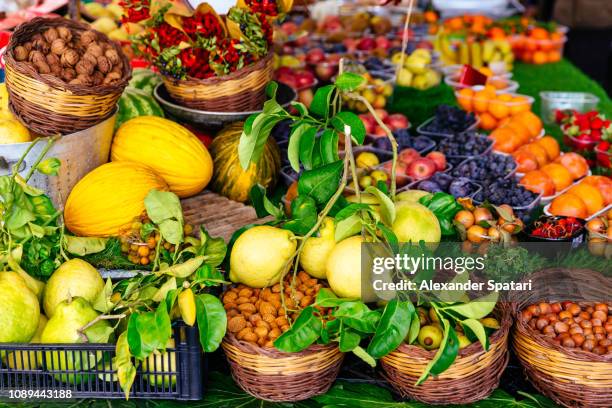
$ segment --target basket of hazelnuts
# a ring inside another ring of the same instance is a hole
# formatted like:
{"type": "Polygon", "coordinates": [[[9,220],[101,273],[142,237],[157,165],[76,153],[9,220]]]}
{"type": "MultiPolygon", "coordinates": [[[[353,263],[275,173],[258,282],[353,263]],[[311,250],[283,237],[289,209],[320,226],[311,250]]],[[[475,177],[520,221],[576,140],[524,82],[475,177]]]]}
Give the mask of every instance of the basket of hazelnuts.
{"type": "Polygon", "coordinates": [[[131,77],[131,68],[128,60],[118,44],[111,41],[103,34],[91,29],[85,24],[61,18],[35,18],[17,27],[12,36],[5,55],[7,89],[10,96],[10,106],[17,117],[34,132],[43,135],[68,134],[94,126],[114,114],[118,100],[131,77]]]}

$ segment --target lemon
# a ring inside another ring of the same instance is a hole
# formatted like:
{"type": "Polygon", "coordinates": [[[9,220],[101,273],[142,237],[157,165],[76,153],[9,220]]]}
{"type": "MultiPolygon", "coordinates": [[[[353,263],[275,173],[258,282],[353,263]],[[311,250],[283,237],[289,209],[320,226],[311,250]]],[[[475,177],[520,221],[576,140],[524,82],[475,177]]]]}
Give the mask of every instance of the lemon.
{"type": "Polygon", "coordinates": [[[356,160],[356,164],[357,168],[371,168],[376,166],[380,163],[378,157],[374,153],[370,152],[362,152],[357,155],[356,160]]]}
{"type": "MultiPolygon", "coordinates": [[[[7,363],[10,368],[18,370],[30,370],[38,368],[42,353],[30,350],[28,351],[17,351],[7,356],[7,363]]],[[[42,333],[48,321],[46,317],[41,314],[39,320],[37,329],[30,342],[35,344],[41,342],[42,333]]]]}
{"type": "Polygon", "coordinates": [[[300,263],[305,272],[311,276],[320,279],[326,279],[326,263],[329,256],[336,244],[334,236],[335,230],[334,220],[326,216],[319,231],[319,237],[310,237],[305,243],[300,258],[300,263]]]}
{"type": "Polygon", "coordinates": [[[0,111],[0,144],[24,143],[32,141],[28,129],[16,120],[7,116],[11,112],[4,111],[0,111]]]}
{"type": "Polygon", "coordinates": [[[376,297],[370,284],[362,289],[362,279],[369,281],[371,271],[362,271],[361,246],[363,239],[361,236],[355,236],[344,239],[335,245],[328,258],[326,265],[326,274],[330,287],[337,296],[347,298],[354,298],[361,299],[365,302],[375,301],[376,297]],[[362,277],[362,273],[368,273],[368,277],[362,277]]]}
{"type": "Polygon", "coordinates": [[[34,335],[37,329],[40,316],[40,309],[38,300],[35,294],[27,287],[25,282],[17,273],[13,272],[0,271],[0,343],[24,343],[29,341],[34,335]]]}
{"type": "Polygon", "coordinates": [[[254,288],[263,288],[279,282],[283,269],[296,250],[297,245],[292,232],[290,231],[270,226],[256,226],[244,232],[235,242],[230,257],[230,280],[236,283],[241,283],[254,288]]]}

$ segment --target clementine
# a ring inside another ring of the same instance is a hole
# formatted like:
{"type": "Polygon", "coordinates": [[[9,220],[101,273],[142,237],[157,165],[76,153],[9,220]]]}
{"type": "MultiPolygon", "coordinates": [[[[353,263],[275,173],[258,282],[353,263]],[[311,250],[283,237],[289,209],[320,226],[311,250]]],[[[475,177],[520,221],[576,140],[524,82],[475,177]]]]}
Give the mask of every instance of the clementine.
{"type": "Polygon", "coordinates": [[[519,184],[525,187],[526,189],[538,194],[542,193],[543,196],[546,197],[553,195],[555,192],[555,186],[551,178],[547,174],[540,170],[536,170],[526,173],[525,176],[520,180],[519,184]]]}
{"type": "Polygon", "coordinates": [[[572,193],[581,198],[587,207],[588,215],[592,215],[601,210],[604,206],[604,199],[600,191],[595,187],[591,185],[583,183],[578,184],[578,185],[571,187],[568,193],[572,193]]]}
{"type": "Polygon", "coordinates": [[[482,90],[475,92],[474,96],[472,100],[473,110],[478,113],[483,113],[488,111],[490,98],[489,92],[482,90]]]}
{"type": "Polygon", "coordinates": [[[526,173],[538,169],[539,165],[536,157],[533,153],[528,150],[523,148],[519,148],[516,152],[513,153],[513,157],[517,165],[517,172],[522,173],[526,173]]]}
{"type": "Polygon", "coordinates": [[[480,121],[479,126],[481,129],[489,131],[494,129],[498,126],[498,122],[497,119],[487,112],[483,112],[479,116],[480,121]]]}
{"type": "Polygon", "coordinates": [[[549,209],[550,213],[557,216],[570,216],[585,219],[588,215],[588,211],[586,205],[579,196],[569,193],[565,193],[554,199],[551,203],[549,209]]]}
{"type": "Polygon", "coordinates": [[[556,139],[551,136],[544,136],[544,137],[534,142],[541,146],[546,150],[549,161],[553,161],[558,157],[560,153],[560,149],[559,144],[556,139]]]}
{"type": "Polygon", "coordinates": [[[499,128],[493,131],[489,137],[494,140],[494,150],[505,153],[512,153],[519,146],[518,141],[514,133],[510,129],[504,128],[499,128]]]}
{"type": "Polygon", "coordinates": [[[570,152],[562,155],[557,158],[555,162],[559,163],[568,169],[574,180],[586,176],[589,170],[588,163],[584,157],[574,152],[570,152]]]}
{"type": "Polygon", "coordinates": [[[548,56],[546,52],[544,51],[535,51],[533,55],[533,63],[539,65],[546,64],[548,61],[548,56]]]}
{"type": "Polygon", "coordinates": [[[556,192],[559,192],[568,187],[572,184],[573,180],[571,173],[565,167],[560,164],[556,163],[551,163],[542,167],[541,170],[547,174],[552,180],[555,185],[556,192]]]}
{"type": "Polygon", "coordinates": [[[506,126],[511,129],[516,135],[521,145],[528,143],[531,137],[530,132],[520,121],[515,119],[511,117],[506,126]]]}
{"type": "Polygon", "coordinates": [[[516,115],[515,119],[519,121],[528,129],[530,133],[530,137],[533,138],[537,137],[540,133],[543,127],[543,124],[540,118],[531,111],[526,111],[520,113],[516,115]]]}
{"type": "Polygon", "coordinates": [[[472,112],[473,108],[472,100],[474,95],[474,91],[470,87],[464,88],[459,91],[457,95],[457,101],[461,108],[468,112],[472,112]]]}
{"type": "Polygon", "coordinates": [[[523,112],[530,112],[531,106],[530,100],[526,97],[521,95],[516,95],[518,96],[513,97],[511,108],[511,114],[513,115],[517,115],[523,112]]]}
{"type": "Polygon", "coordinates": [[[539,145],[535,143],[530,143],[526,145],[525,144],[524,148],[534,154],[537,160],[539,167],[541,167],[545,165],[549,162],[547,153],[545,149],[539,145]]]}

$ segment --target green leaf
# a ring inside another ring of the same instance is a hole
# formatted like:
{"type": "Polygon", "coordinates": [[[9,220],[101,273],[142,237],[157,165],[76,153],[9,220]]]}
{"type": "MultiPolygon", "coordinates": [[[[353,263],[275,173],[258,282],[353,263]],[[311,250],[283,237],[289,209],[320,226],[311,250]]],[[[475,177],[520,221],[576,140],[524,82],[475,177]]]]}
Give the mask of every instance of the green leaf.
{"type": "Polygon", "coordinates": [[[222,303],[217,297],[209,294],[196,295],[196,316],[200,337],[200,342],[205,352],[213,352],[218,348],[226,332],[227,320],[226,313],[222,303]]]}
{"type": "Polygon", "coordinates": [[[115,349],[115,356],[113,359],[113,365],[117,371],[117,376],[120,385],[125,395],[126,401],[129,397],[130,391],[136,376],[136,369],[132,361],[132,356],[128,342],[128,335],[126,330],[118,338],[115,349]]]}
{"type": "Polygon", "coordinates": [[[248,169],[251,163],[258,163],[262,155],[269,136],[271,131],[277,123],[286,118],[287,115],[277,102],[269,100],[264,105],[264,111],[257,115],[252,124],[248,134],[245,129],[241,135],[238,147],[238,153],[241,166],[244,170],[248,169]]]}
{"type": "Polygon", "coordinates": [[[333,313],[334,317],[341,319],[344,324],[357,330],[364,333],[374,333],[381,316],[379,312],[370,310],[362,301],[354,301],[352,302],[342,302],[333,313]]]}
{"type": "Polygon", "coordinates": [[[66,235],[64,236],[65,250],[73,255],[83,256],[96,253],[103,251],[106,247],[108,239],[104,238],[86,237],[79,237],[66,235]]]}
{"type": "Polygon", "coordinates": [[[408,334],[407,341],[408,344],[413,344],[416,339],[417,339],[420,329],[420,319],[419,314],[415,311],[411,319],[410,329],[408,334]]]}
{"type": "Polygon", "coordinates": [[[182,224],[183,214],[180,201],[177,195],[171,192],[160,191],[153,189],[147,195],[144,200],[144,203],[147,214],[154,223],[159,224],[165,220],[172,219],[180,221],[182,224]]]}
{"type": "Polygon", "coordinates": [[[96,310],[102,313],[107,313],[111,311],[114,307],[114,303],[110,301],[110,299],[113,293],[113,286],[112,282],[110,278],[108,278],[102,291],[100,291],[92,303],[92,307],[96,310]]]}
{"type": "MultiPolygon", "coordinates": [[[[153,295],[152,300],[157,303],[161,302],[162,300],[167,299],[169,292],[177,289],[177,283],[175,277],[169,277],[156,291],[153,295]]],[[[169,310],[171,310],[171,305],[167,305],[169,310]]]]}
{"type": "Polygon", "coordinates": [[[327,86],[320,87],[315,93],[312,101],[310,107],[310,112],[318,117],[324,119],[328,119],[330,106],[335,89],[335,85],[325,85],[327,86]]]}
{"type": "Polygon", "coordinates": [[[250,196],[251,202],[256,211],[258,217],[261,218],[270,215],[277,219],[283,218],[284,213],[280,208],[275,206],[266,195],[266,189],[260,184],[255,184],[251,189],[249,194],[250,196]]]}
{"type": "Polygon", "coordinates": [[[361,347],[357,346],[352,350],[353,354],[354,354],[361,359],[366,363],[372,367],[376,367],[376,360],[361,347]]]}
{"type": "Polygon", "coordinates": [[[326,129],[320,137],[320,148],[323,164],[328,164],[339,160],[338,151],[338,133],[330,129],[326,129]]]}
{"type": "MultiPolygon", "coordinates": [[[[293,128],[289,137],[288,152],[287,152],[290,165],[296,172],[300,173],[300,156],[302,151],[301,144],[302,137],[306,140],[311,140],[311,147],[314,142],[314,138],[316,133],[316,128],[305,122],[299,123],[293,128]]],[[[305,156],[311,160],[312,152],[311,152],[309,157],[306,151],[305,156]]]]}
{"type": "Polygon", "coordinates": [[[341,352],[349,352],[355,349],[359,344],[361,340],[361,336],[353,330],[347,328],[341,331],[340,334],[339,344],[339,348],[341,352]]]}
{"type": "Polygon", "coordinates": [[[407,336],[410,328],[410,323],[415,311],[414,307],[411,302],[392,299],[386,306],[383,313],[375,333],[367,349],[368,353],[375,358],[380,358],[397,349],[407,336]]]}
{"type": "Polygon", "coordinates": [[[339,211],[335,216],[335,221],[338,222],[343,220],[358,212],[362,210],[368,211],[371,207],[367,204],[359,203],[351,203],[346,207],[339,211]]]}
{"type": "Polygon", "coordinates": [[[291,101],[291,106],[297,110],[301,118],[307,115],[308,115],[308,110],[306,106],[303,103],[294,101],[292,103],[291,101]]]}
{"type": "Polygon", "coordinates": [[[480,321],[473,319],[467,319],[460,322],[462,326],[469,328],[479,341],[485,351],[488,351],[489,346],[488,337],[484,327],[480,321]]]}
{"type": "Polygon", "coordinates": [[[274,81],[270,81],[266,86],[266,94],[268,98],[274,100],[276,99],[276,95],[278,88],[278,83],[274,81]]]}
{"type": "Polygon", "coordinates": [[[47,175],[58,176],[61,165],[61,161],[56,158],[47,158],[39,163],[36,170],[43,174],[47,175]]]}
{"type": "Polygon", "coordinates": [[[485,317],[491,313],[496,305],[499,294],[498,292],[491,292],[491,293],[480,298],[473,300],[468,303],[462,303],[460,304],[442,307],[441,310],[454,312],[471,319],[480,319],[485,317]]]}
{"type": "Polygon", "coordinates": [[[312,197],[319,206],[324,206],[334,194],[338,188],[343,169],[343,162],[340,160],[312,170],[305,171],[300,178],[298,182],[298,191],[299,195],[306,195],[312,197]]]}
{"type": "Polygon", "coordinates": [[[166,302],[161,302],[155,312],[142,312],[132,313],[128,321],[127,338],[131,353],[138,359],[143,360],[156,350],[165,350],[166,345],[172,334],[170,318],[166,306],[166,302]]]}
{"type": "Polygon", "coordinates": [[[159,270],[156,274],[163,274],[180,278],[187,278],[196,271],[205,260],[204,256],[201,255],[190,259],[182,263],[178,264],[159,270]]]}
{"type": "Polygon", "coordinates": [[[315,305],[322,307],[336,307],[346,302],[353,302],[359,299],[343,298],[338,298],[332,290],[327,288],[321,288],[317,294],[315,301],[315,305]]]}
{"type": "Polygon", "coordinates": [[[360,145],[364,142],[366,134],[366,130],[364,125],[360,118],[355,114],[351,112],[347,111],[343,111],[336,114],[331,120],[333,126],[339,133],[344,133],[345,129],[345,126],[349,126],[351,129],[351,137],[356,144],[360,145]]]}
{"type": "Polygon", "coordinates": [[[159,223],[159,227],[160,233],[163,238],[170,243],[174,245],[178,245],[182,243],[184,234],[183,225],[181,221],[168,219],[159,223]]]}
{"type": "Polygon", "coordinates": [[[371,194],[377,198],[380,204],[380,213],[382,218],[386,225],[390,227],[392,226],[396,216],[395,206],[393,202],[390,198],[377,188],[373,186],[370,186],[365,189],[365,192],[371,194]]]}
{"type": "MultiPolygon", "coordinates": [[[[298,156],[303,165],[306,170],[310,170],[314,167],[313,162],[313,156],[315,149],[315,145],[317,129],[313,127],[309,128],[299,137],[299,143],[298,156]]],[[[296,171],[300,172],[299,171],[299,165],[296,171]]],[[[291,144],[291,138],[290,141],[291,144]]]]}
{"type": "Polygon", "coordinates": [[[334,237],[336,242],[342,241],[344,239],[352,236],[357,234],[361,231],[363,222],[361,218],[358,214],[352,214],[347,218],[343,219],[339,222],[337,222],[335,230],[334,237]]]}
{"type": "Polygon", "coordinates": [[[313,228],[317,221],[318,217],[316,203],[312,197],[299,195],[291,202],[291,207],[292,211],[290,220],[283,225],[283,229],[287,229],[299,235],[305,235],[313,228]]]}
{"type": "Polygon", "coordinates": [[[335,83],[336,87],[342,91],[352,91],[358,88],[365,83],[365,78],[362,76],[355,73],[349,72],[344,72],[336,78],[335,83]]]}
{"type": "Polygon", "coordinates": [[[218,267],[224,260],[228,250],[227,245],[222,237],[211,237],[204,226],[200,226],[200,247],[198,251],[198,255],[204,256],[204,260],[206,264],[212,267],[218,267]]]}
{"type": "Polygon", "coordinates": [[[311,306],[304,308],[289,330],[284,333],[274,341],[274,346],[279,350],[283,352],[299,352],[304,350],[314,343],[320,336],[322,328],[322,323],[319,317],[315,313],[315,309],[311,306]]]}

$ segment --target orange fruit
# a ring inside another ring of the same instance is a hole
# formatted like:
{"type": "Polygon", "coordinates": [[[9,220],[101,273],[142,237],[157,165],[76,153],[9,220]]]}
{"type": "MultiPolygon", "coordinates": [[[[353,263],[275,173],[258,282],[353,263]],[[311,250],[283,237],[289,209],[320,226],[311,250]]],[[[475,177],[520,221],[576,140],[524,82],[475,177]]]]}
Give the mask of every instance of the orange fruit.
{"type": "Polygon", "coordinates": [[[525,51],[522,55],[522,59],[524,62],[531,63],[533,59],[533,53],[529,51],[525,51]]]}
{"type": "Polygon", "coordinates": [[[592,215],[601,210],[604,206],[604,199],[600,191],[595,187],[591,185],[583,183],[577,185],[570,188],[567,192],[580,197],[587,207],[588,215],[592,215]]]}
{"type": "Polygon", "coordinates": [[[517,172],[522,173],[526,173],[532,171],[537,170],[539,166],[536,156],[527,149],[520,148],[513,153],[513,157],[517,165],[517,172]]]}
{"type": "Polygon", "coordinates": [[[491,101],[489,105],[489,111],[495,118],[500,120],[509,116],[510,114],[510,108],[506,100],[509,95],[502,95],[496,99],[491,101]],[[502,98],[504,96],[507,98],[502,98]]]}
{"type": "Polygon", "coordinates": [[[531,138],[531,134],[529,130],[519,121],[511,118],[506,125],[510,129],[514,132],[519,140],[521,145],[528,143],[531,138]]]}
{"type": "Polygon", "coordinates": [[[551,178],[547,174],[540,170],[535,170],[527,173],[525,175],[520,181],[519,184],[524,186],[526,189],[538,194],[542,193],[543,197],[552,196],[555,192],[555,186],[551,178]]]}
{"type": "Polygon", "coordinates": [[[535,142],[546,150],[548,157],[549,161],[555,160],[560,154],[560,149],[559,144],[556,139],[551,136],[545,136],[535,142]]]}
{"type": "Polygon", "coordinates": [[[512,103],[510,107],[511,111],[511,115],[517,115],[523,112],[530,112],[531,107],[530,105],[530,101],[527,97],[519,95],[513,98],[512,103]]]}
{"type": "Polygon", "coordinates": [[[544,40],[549,38],[549,34],[547,30],[543,28],[539,27],[538,27],[531,29],[530,37],[537,40],[544,40]]]}
{"type": "Polygon", "coordinates": [[[543,127],[543,124],[540,118],[531,111],[525,111],[517,114],[514,118],[523,124],[528,130],[531,138],[537,137],[540,133],[543,127]]]}
{"type": "Polygon", "coordinates": [[[569,193],[565,193],[554,199],[549,208],[550,213],[557,216],[570,216],[585,219],[588,215],[588,211],[586,205],[579,196],[569,193]]]}
{"type": "Polygon", "coordinates": [[[494,129],[498,126],[498,122],[497,119],[487,112],[483,112],[479,116],[480,121],[479,126],[481,129],[489,131],[494,129]]]}
{"type": "Polygon", "coordinates": [[[568,187],[572,184],[573,180],[571,173],[565,167],[560,164],[556,163],[551,163],[542,167],[541,170],[545,172],[552,180],[555,185],[556,192],[559,192],[568,187]]]}
{"type": "Polygon", "coordinates": [[[555,50],[548,52],[548,61],[551,62],[557,62],[561,60],[562,59],[562,55],[560,51],[555,50]]]}
{"type": "Polygon", "coordinates": [[[557,158],[556,162],[561,164],[567,169],[568,169],[574,180],[582,177],[587,175],[589,168],[587,161],[584,157],[574,152],[570,152],[562,155],[557,158]]]}
{"type": "Polygon", "coordinates": [[[494,150],[505,153],[512,153],[519,146],[518,141],[514,133],[510,129],[504,128],[498,128],[490,134],[490,138],[494,140],[494,150]]]}
{"type": "Polygon", "coordinates": [[[546,52],[544,51],[535,51],[533,55],[533,63],[539,65],[544,64],[548,62],[548,56],[546,52]]]}
{"type": "Polygon", "coordinates": [[[474,111],[478,113],[483,113],[488,111],[490,96],[486,90],[483,90],[475,92],[474,97],[472,101],[474,111]]]}
{"type": "Polygon", "coordinates": [[[472,98],[474,97],[474,91],[470,88],[463,88],[458,92],[457,99],[458,103],[462,109],[468,112],[472,112],[473,108],[472,98]]]}
{"type": "Polygon", "coordinates": [[[580,184],[588,184],[594,186],[599,190],[603,197],[606,205],[612,204],[612,179],[608,177],[604,176],[587,176],[582,180],[580,184]]]}
{"type": "Polygon", "coordinates": [[[535,143],[530,143],[526,145],[523,148],[534,154],[537,160],[539,167],[541,167],[545,165],[549,162],[547,153],[545,149],[539,145],[535,143]]]}

